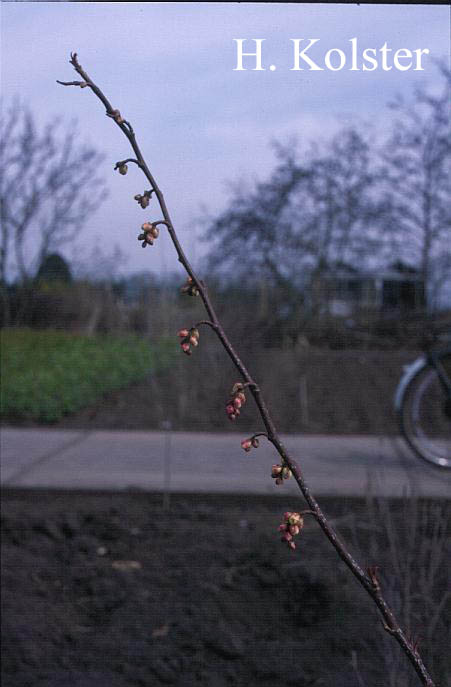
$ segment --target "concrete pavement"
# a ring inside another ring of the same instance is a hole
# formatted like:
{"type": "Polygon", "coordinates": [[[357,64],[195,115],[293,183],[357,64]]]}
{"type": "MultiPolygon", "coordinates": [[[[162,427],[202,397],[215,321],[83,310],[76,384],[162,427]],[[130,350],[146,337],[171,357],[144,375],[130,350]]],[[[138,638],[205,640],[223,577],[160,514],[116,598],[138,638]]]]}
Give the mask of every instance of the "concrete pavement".
{"type": "MultiPolygon", "coordinates": [[[[251,493],[282,495],[299,492],[292,479],[279,488],[269,476],[272,463],[277,462],[277,454],[271,445],[262,438],[259,448],[246,454],[240,447],[241,434],[233,431],[227,434],[130,431],[76,431],[37,429],[1,428],[1,487],[126,490],[139,489],[153,491],[251,493]]],[[[288,449],[298,461],[313,492],[319,495],[365,495],[369,489],[375,494],[398,496],[405,491],[433,497],[451,497],[451,472],[434,468],[414,457],[398,437],[286,435],[282,438],[288,449]]]]}

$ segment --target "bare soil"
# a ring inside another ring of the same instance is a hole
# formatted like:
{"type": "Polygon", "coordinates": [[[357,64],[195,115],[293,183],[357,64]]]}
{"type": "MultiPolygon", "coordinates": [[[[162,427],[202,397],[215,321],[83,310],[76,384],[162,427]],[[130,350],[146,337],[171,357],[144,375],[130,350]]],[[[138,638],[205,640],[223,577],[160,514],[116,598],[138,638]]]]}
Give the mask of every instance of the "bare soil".
{"type": "MultiPolygon", "coordinates": [[[[277,528],[285,509],[300,506],[271,498],[194,495],[176,495],[164,509],[161,495],[8,491],[2,495],[2,585],[3,685],[10,687],[117,687],[161,685],[219,687],[231,685],[257,687],[385,687],[389,684],[405,687],[418,684],[415,674],[399,654],[396,642],[387,636],[366,593],[361,590],[313,521],[308,521],[294,553],[279,541],[277,528]],[[395,682],[388,682],[387,656],[396,667],[395,682]]],[[[389,544],[381,540],[374,550],[377,534],[365,519],[364,501],[329,499],[323,504],[344,537],[350,537],[359,522],[365,544],[358,557],[363,565],[379,563],[389,576],[396,575],[388,554],[389,544]]],[[[446,654],[450,627],[442,621],[432,642],[423,638],[420,647],[439,684],[445,685],[449,675],[446,654]]],[[[427,609],[436,607],[446,588],[446,571],[439,566],[427,609]]],[[[396,505],[397,536],[407,537],[410,525],[396,505]]],[[[413,625],[421,620],[416,599],[411,606],[413,625]]],[[[416,591],[419,577],[413,561],[411,588],[416,591]]],[[[421,536],[427,541],[431,532],[426,528],[421,536]]]]}

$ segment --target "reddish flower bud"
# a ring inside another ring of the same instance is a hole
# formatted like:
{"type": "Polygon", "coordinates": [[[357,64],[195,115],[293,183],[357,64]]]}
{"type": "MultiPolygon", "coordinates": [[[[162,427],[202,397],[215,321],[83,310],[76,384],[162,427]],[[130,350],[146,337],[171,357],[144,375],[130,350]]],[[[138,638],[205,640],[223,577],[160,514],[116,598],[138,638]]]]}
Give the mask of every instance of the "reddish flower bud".
{"type": "Polygon", "coordinates": [[[235,409],[233,405],[229,404],[226,407],[226,411],[228,415],[236,414],[235,413],[235,409]]]}
{"type": "Polygon", "coordinates": [[[192,336],[191,336],[189,340],[189,341],[194,347],[198,346],[198,339],[192,336]]]}
{"type": "Polygon", "coordinates": [[[158,227],[154,226],[151,227],[150,233],[155,239],[158,238],[159,234],[159,230],[158,227]]]}
{"type": "Polygon", "coordinates": [[[239,409],[241,407],[242,403],[240,399],[239,398],[235,398],[233,401],[233,404],[235,408],[239,409]]]}
{"type": "Polygon", "coordinates": [[[284,513],[284,522],[278,528],[280,532],[283,532],[282,537],[282,541],[287,543],[291,549],[296,549],[293,537],[298,536],[303,525],[303,519],[300,513],[288,511],[284,513]]]}
{"type": "Polygon", "coordinates": [[[244,393],[242,392],[240,392],[236,394],[236,398],[240,400],[243,405],[246,401],[246,398],[244,393]]]}
{"type": "Polygon", "coordinates": [[[200,334],[197,328],[191,328],[190,332],[190,336],[195,337],[193,338],[199,339],[200,334]]]}
{"type": "Polygon", "coordinates": [[[182,343],[181,345],[182,349],[185,353],[189,354],[191,353],[189,344],[187,343],[182,343]]]}
{"type": "Polygon", "coordinates": [[[246,439],[242,441],[241,442],[241,447],[247,452],[249,452],[250,451],[252,447],[252,443],[250,439],[246,439]]]}
{"type": "Polygon", "coordinates": [[[153,226],[151,223],[147,222],[144,222],[141,227],[142,231],[146,232],[150,232],[153,226]]]}
{"type": "Polygon", "coordinates": [[[189,333],[187,329],[182,329],[176,334],[180,337],[183,338],[187,337],[189,333]]]}

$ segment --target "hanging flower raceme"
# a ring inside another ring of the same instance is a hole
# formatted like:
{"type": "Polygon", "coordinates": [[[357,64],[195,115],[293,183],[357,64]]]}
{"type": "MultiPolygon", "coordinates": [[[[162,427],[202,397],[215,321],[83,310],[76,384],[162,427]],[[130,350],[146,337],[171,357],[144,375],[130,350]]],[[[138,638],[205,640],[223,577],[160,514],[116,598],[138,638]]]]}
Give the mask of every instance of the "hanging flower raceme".
{"type": "Polygon", "coordinates": [[[278,485],[282,484],[284,479],[289,479],[292,473],[288,466],[279,464],[272,465],[271,477],[275,479],[275,483],[278,485]]]}
{"type": "Polygon", "coordinates": [[[226,411],[227,415],[230,420],[234,421],[240,413],[240,409],[245,402],[246,402],[246,398],[244,392],[244,386],[241,382],[237,382],[233,386],[230,399],[226,402],[226,411]]]}
{"type": "Polygon", "coordinates": [[[159,230],[157,226],[150,222],[146,222],[141,226],[142,232],[138,237],[138,240],[142,241],[142,247],[146,247],[148,245],[153,245],[154,241],[158,238],[159,234],[159,230]]]}
{"type": "Polygon", "coordinates": [[[241,446],[245,452],[249,452],[252,448],[258,448],[259,444],[259,440],[255,436],[250,438],[242,440],[241,442],[241,446]]]}
{"type": "Polygon", "coordinates": [[[181,287],[181,293],[184,294],[191,296],[198,296],[199,294],[199,290],[194,282],[194,281],[190,275],[187,279],[186,283],[181,287]]]}
{"type": "Polygon", "coordinates": [[[135,195],[134,198],[143,209],[145,209],[148,207],[151,197],[152,191],[144,191],[143,195],[139,194],[135,195]]]}
{"type": "Polygon", "coordinates": [[[197,347],[200,334],[197,328],[191,328],[190,330],[186,329],[182,329],[177,333],[180,338],[180,344],[183,352],[188,355],[192,355],[191,346],[197,347]]]}
{"type": "Polygon", "coordinates": [[[291,549],[295,549],[296,545],[293,538],[299,534],[304,525],[304,520],[302,515],[297,512],[286,512],[284,515],[283,522],[279,526],[278,530],[282,533],[281,541],[287,544],[291,549]]]}

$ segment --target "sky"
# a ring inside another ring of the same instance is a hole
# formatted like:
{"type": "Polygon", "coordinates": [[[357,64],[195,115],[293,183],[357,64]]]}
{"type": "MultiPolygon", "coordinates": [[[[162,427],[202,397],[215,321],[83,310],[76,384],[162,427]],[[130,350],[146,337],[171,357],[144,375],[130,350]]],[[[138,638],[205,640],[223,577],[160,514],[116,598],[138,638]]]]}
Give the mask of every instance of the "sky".
{"type": "Polygon", "coordinates": [[[202,3],[117,3],[3,2],[1,8],[1,57],[2,95],[5,103],[18,94],[31,106],[40,125],[59,115],[65,120],[77,119],[80,140],[96,145],[107,156],[99,171],[106,181],[110,193],[66,256],[87,256],[98,246],[102,232],[108,227],[112,254],[116,244],[126,258],[118,267],[124,274],[147,269],[161,274],[176,268],[176,256],[165,234],[154,245],[143,250],[136,239],[142,221],[160,219],[159,213],[140,209],[132,197],[148,186],[135,168],[124,177],[112,171],[116,161],[129,156],[128,142],[116,126],[104,116],[104,108],[88,89],[62,88],[55,81],[78,78],[68,62],[70,51],[77,51],[82,66],[134,128],[143,153],[164,194],[174,225],[195,269],[208,248],[201,240],[202,229],[198,219],[206,208],[212,216],[228,204],[231,181],[265,179],[276,162],[270,140],[285,142],[294,135],[302,142],[327,138],[345,124],[362,123],[384,131],[392,116],[386,104],[398,93],[408,96],[415,84],[436,87],[440,80],[433,59],[449,58],[449,7],[422,5],[378,5],[202,3]],[[392,54],[398,49],[430,51],[422,57],[422,70],[394,68],[392,54]],[[255,57],[243,58],[244,71],[237,70],[237,39],[245,39],[244,51],[256,51],[254,39],[262,39],[262,71],[255,70],[255,57]],[[303,70],[294,70],[294,39],[302,39],[300,50],[312,39],[319,39],[306,54],[323,70],[311,70],[307,61],[299,60],[303,70]],[[379,66],[372,71],[363,71],[362,50],[375,48],[379,66]],[[392,50],[387,64],[392,70],[383,70],[380,49],[386,43],[392,50]],[[354,37],[359,70],[351,70],[351,42],[354,37]],[[339,71],[340,53],[333,51],[327,64],[325,54],[334,48],[342,51],[346,62],[339,71]]]}

